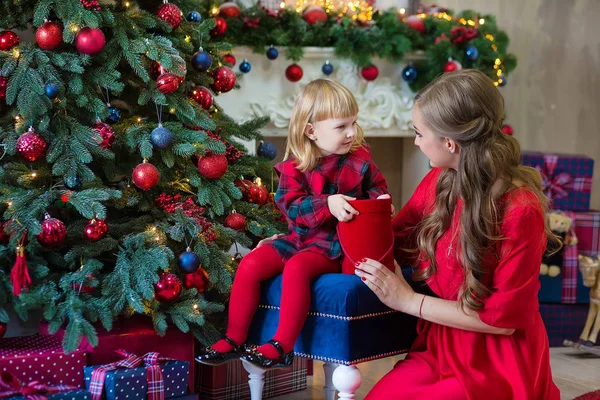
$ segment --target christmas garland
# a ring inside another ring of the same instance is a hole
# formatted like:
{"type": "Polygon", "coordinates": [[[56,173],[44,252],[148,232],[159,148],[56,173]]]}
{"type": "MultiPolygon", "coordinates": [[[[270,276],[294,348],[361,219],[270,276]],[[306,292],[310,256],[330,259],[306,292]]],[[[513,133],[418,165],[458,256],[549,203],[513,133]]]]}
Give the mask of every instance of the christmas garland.
{"type": "MultiPolygon", "coordinates": [[[[363,69],[363,75],[367,80],[376,78],[372,58],[377,57],[398,63],[409,53],[419,53],[423,55],[404,69],[403,77],[415,91],[423,87],[441,73],[463,68],[477,69],[487,74],[500,87],[507,83],[506,77],[516,66],[516,56],[507,52],[509,40],[505,32],[498,30],[494,15],[482,15],[469,9],[455,15],[452,11],[436,7],[420,10],[417,15],[407,16],[394,8],[373,13],[372,20],[360,21],[350,15],[328,13],[321,8],[312,7],[302,11],[286,8],[276,10],[264,8],[259,5],[244,9],[229,1],[223,4],[206,4],[202,14],[215,16],[218,33],[223,40],[236,46],[248,46],[258,53],[265,53],[270,60],[278,57],[277,47],[286,47],[286,58],[298,63],[303,57],[303,46],[333,47],[336,57],[350,59],[363,69]]],[[[325,63],[322,70],[326,76],[334,69],[325,63]]],[[[240,63],[240,72],[248,72],[251,68],[245,63],[240,63]]],[[[287,76],[292,81],[294,76],[287,76]]]]}

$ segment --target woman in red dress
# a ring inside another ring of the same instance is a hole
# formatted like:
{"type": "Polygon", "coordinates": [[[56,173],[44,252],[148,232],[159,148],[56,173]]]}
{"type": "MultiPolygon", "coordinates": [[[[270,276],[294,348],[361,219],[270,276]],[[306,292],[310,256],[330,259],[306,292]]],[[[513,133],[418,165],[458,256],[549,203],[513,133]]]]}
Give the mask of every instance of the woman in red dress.
{"type": "Polygon", "coordinates": [[[548,238],[555,240],[545,223],[547,199],[541,190],[541,179],[536,170],[520,165],[520,152],[517,140],[500,132],[505,106],[502,96],[487,76],[473,69],[444,74],[417,94],[413,114],[416,143],[428,158],[433,168],[420,184],[410,200],[394,219],[396,239],[396,260],[402,264],[416,265],[414,278],[424,282],[436,295],[431,296],[415,293],[403,278],[397,267],[395,275],[376,261],[367,259],[357,265],[356,273],[388,307],[419,317],[418,336],[406,357],[375,385],[366,400],[391,399],[558,400],[561,394],[552,380],[547,333],[540,315],[537,297],[539,288],[539,268],[548,238]]]}

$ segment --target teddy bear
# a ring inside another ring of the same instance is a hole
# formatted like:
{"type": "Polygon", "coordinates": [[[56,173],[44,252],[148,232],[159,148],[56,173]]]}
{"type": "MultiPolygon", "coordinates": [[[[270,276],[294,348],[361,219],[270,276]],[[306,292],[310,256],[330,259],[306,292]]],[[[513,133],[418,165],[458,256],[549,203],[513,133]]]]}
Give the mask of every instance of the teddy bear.
{"type": "MultiPolygon", "coordinates": [[[[571,228],[573,220],[565,214],[558,212],[552,212],[547,214],[548,225],[553,233],[560,238],[563,246],[569,246],[577,244],[577,239],[571,228]]],[[[563,248],[556,249],[549,246],[542,259],[540,270],[540,275],[547,275],[552,278],[557,277],[561,272],[561,267],[563,263],[563,248]]]]}

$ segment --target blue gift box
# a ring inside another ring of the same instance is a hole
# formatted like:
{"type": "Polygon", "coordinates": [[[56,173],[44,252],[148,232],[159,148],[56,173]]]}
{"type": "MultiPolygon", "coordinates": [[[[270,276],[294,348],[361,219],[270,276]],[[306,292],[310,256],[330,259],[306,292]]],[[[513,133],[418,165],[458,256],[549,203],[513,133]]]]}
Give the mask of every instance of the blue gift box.
{"type": "MultiPolygon", "coordinates": [[[[132,369],[120,369],[107,372],[105,379],[102,398],[106,400],[143,400],[147,398],[148,383],[147,382],[147,372],[145,366],[132,369]]],[[[168,361],[160,363],[163,375],[165,392],[165,398],[170,398],[183,396],[187,394],[187,386],[189,370],[189,363],[181,361],[168,361]]],[[[84,368],[85,387],[89,389],[93,370],[100,366],[89,366],[84,368]]]]}
{"type": "MultiPolygon", "coordinates": [[[[91,393],[86,390],[70,390],[72,391],[67,391],[48,396],[48,400],[91,400],[91,393]]],[[[8,400],[24,400],[24,396],[18,395],[20,396],[13,396],[6,399],[8,400]]]]}

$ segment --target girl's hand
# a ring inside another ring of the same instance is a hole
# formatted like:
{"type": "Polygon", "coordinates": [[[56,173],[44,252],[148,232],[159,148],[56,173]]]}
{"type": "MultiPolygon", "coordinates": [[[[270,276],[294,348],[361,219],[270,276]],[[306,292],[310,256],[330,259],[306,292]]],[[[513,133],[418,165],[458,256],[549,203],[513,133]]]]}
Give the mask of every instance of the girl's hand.
{"type": "Polygon", "coordinates": [[[347,222],[353,219],[354,216],[359,214],[357,210],[352,207],[347,201],[356,200],[354,198],[340,194],[335,194],[337,195],[332,195],[327,198],[328,207],[332,215],[341,222],[347,222]]]}
{"type": "Polygon", "coordinates": [[[397,310],[405,313],[413,307],[415,300],[415,293],[411,286],[407,283],[398,264],[394,261],[395,267],[395,272],[391,272],[388,268],[379,262],[371,259],[365,259],[356,266],[355,274],[360,277],[365,284],[375,293],[381,302],[392,309],[397,310]]]}
{"type": "MultiPolygon", "coordinates": [[[[391,199],[391,196],[389,194],[385,194],[377,197],[377,199],[391,199]]],[[[391,214],[393,215],[395,211],[394,205],[392,203],[391,205],[391,214]]]]}
{"type": "Polygon", "coordinates": [[[263,239],[260,241],[259,242],[255,248],[255,249],[261,247],[261,246],[273,241],[274,240],[281,237],[285,236],[285,234],[275,234],[268,238],[263,239]]]}

